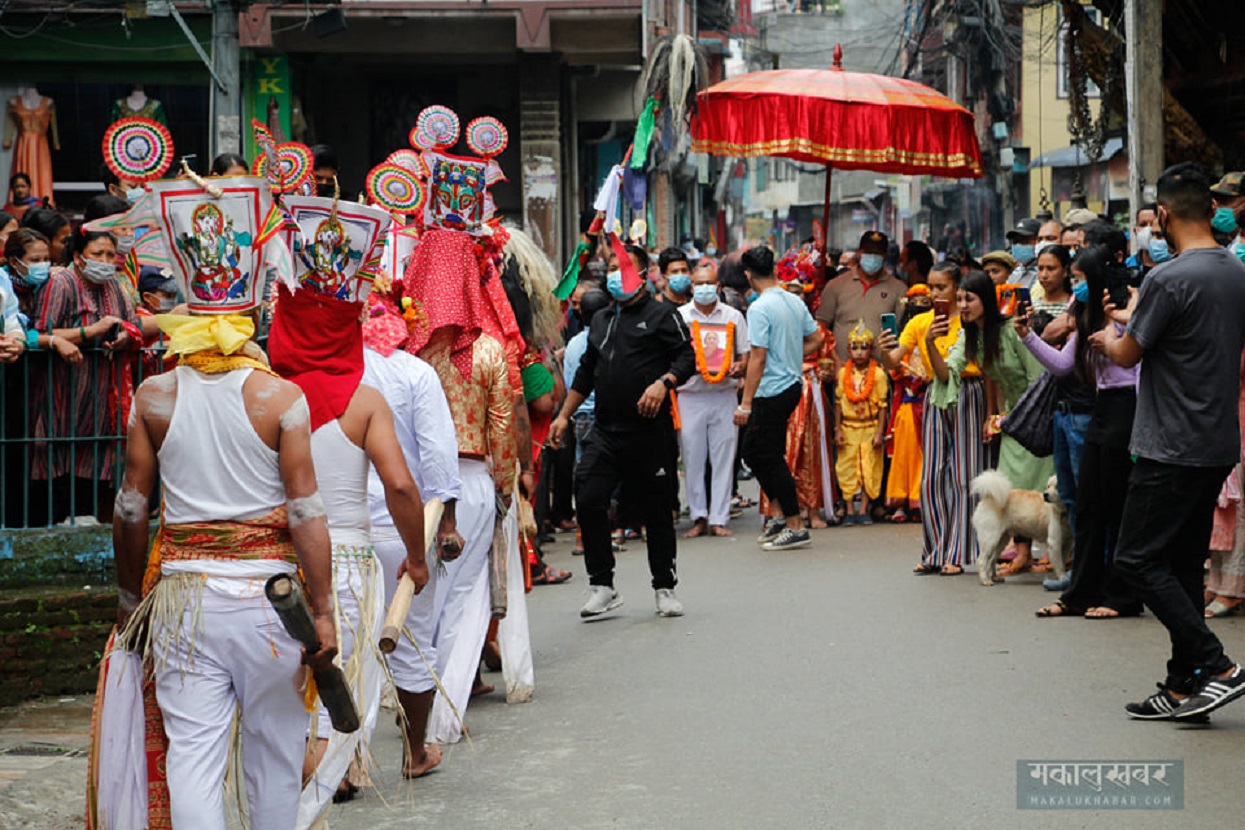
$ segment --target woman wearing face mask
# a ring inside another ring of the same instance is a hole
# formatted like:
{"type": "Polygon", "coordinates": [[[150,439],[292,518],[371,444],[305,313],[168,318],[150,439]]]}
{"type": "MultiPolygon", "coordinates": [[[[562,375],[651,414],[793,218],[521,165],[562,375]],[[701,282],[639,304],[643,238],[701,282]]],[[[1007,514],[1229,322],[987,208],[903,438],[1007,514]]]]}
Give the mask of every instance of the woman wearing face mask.
{"type": "MultiPolygon", "coordinates": [[[[35,424],[35,437],[86,437],[123,435],[132,392],[132,352],[142,342],[137,316],[129,296],[118,282],[115,241],[107,232],[80,233],[75,239],[72,267],[53,269],[39,299],[34,319],[39,330],[49,332],[82,348],[89,359],[69,368],[55,367],[51,374],[53,401],[50,420],[42,410],[35,424]],[[105,354],[89,354],[100,348],[105,354]]],[[[32,476],[35,480],[55,479],[58,487],[53,512],[53,523],[70,514],[69,492],[72,487],[78,498],[73,508],[80,516],[99,506],[97,517],[103,520],[111,515],[111,486],[117,441],[78,442],[73,453],[62,443],[53,450],[52,467],[48,470],[46,449],[35,452],[32,476]]],[[[44,400],[45,390],[35,389],[34,400],[44,400]]]]}
{"type": "MultiPolygon", "coordinates": [[[[977,558],[977,544],[971,526],[972,503],[968,490],[969,482],[986,468],[987,454],[982,438],[982,425],[986,417],[986,394],[981,370],[976,360],[965,360],[956,373],[956,391],[935,404],[932,385],[926,388],[922,411],[922,465],[919,495],[923,534],[922,555],[913,573],[956,575],[977,558]]],[[[915,316],[905,325],[898,340],[885,330],[878,337],[879,352],[884,366],[890,370],[900,366],[908,354],[919,353],[921,370],[927,378],[934,378],[933,357],[944,365],[948,352],[960,334],[961,321],[956,295],[960,281],[959,264],[947,260],[934,266],[929,275],[929,290],[934,309],[915,316]]]]}
{"type": "Polygon", "coordinates": [[[0,286],[7,281],[15,302],[14,312],[18,321],[25,331],[25,344],[27,348],[52,349],[68,362],[81,361],[81,350],[67,339],[31,327],[30,322],[34,315],[43,289],[50,276],[49,246],[47,239],[37,232],[29,229],[20,229],[10,235],[4,246],[4,254],[8,264],[6,269],[0,270],[0,286]]]}
{"type": "Polygon", "coordinates": [[[1038,617],[1081,616],[1097,619],[1139,615],[1142,607],[1114,569],[1114,550],[1132,463],[1128,447],[1134,419],[1139,366],[1123,370],[1092,349],[1088,337],[1080,337],[1079,332],[1096,332],[1111,324],[1122,334],[1124,326],[1110,319],[1102,303],[1111,256],[1105,247],[1093,247],[1082,252],[1073,262],[1076,328],[1061,351],[1053,348],[1029,330],[1027,317],[1018,317],[1014,326],[1022,341],[1045,368],[1062,379],[1071,378],[1095,388],[1078,469],[1074,521],[1075,553],[1070,585],[1058,601],[1037,611],[1038,617]]]}
{"type": "MultiPolygon", "coordinates": [[[[964,278],[957,296],[962,324],[961,332],[945,357],[933,351],[930,355],[935,377],[931,387],[931,403],[944,408],[956,401],[960,384],[960,373],[969,363],[977,362],[1002,397],[1001,413],[1010,411],[1024,392],[1043,371],[1039,363],[1023,345],[1012,322],[1000,316],[993,282],[984,272],[974,271],[964,278]]],[[[1003,435],[1000,443],[998,468],[1010,481],[1013,488],[1042,492],[1053,470],[1052,460],[1035,457],[1010,436],[1003,435]]],[[[1011,572],[1016,573],[1030,568],[1030,546],[1026,539],[1014,538],[1016,553],[1011,572]]],[[[982,428],[987,441],[996,440],[996,413],[991,411],[982,428]]],[[[948,325],[943,321],[930,327],[930,336],[941,336],[948,325]]]]}
{"type": "MultiPolygon", "coordinates": [[[[1054,438],[1053,455],[1060,499],[1067,509],[1071,527],[1076,528],[1078,475],[1082,447],[1089,424],[1094,398],[1094,384],[1075,373],[1058,374],[1056,382],[1056,409],[1053,419],[1054,438]]],[[[1073,262],[1063,246],[1051,246],[1038,257],[1038,280],[1046,295],[1040,300],[1035,296],[1030,308],[1017,310],[1015,326],[1022,338],[1030,329],[1043,341],[1058,348],[1075,328],[1076,309],[1083,308],[1083,302],[1071,309],[1074,282],[1082,294],[1087,288],[1083,276],[1072,276],[1073,262]]],[[[1012,566],[1006,564],[1000,572],[1005,577],[1012,566]]],[[[1105,253],[1106,249],[1099,246],[1098,251],[1105,253]]],[[[1033,570],[1045,570],[1039,566],[1034,566],[1033,570]]],[[[1023,561],[1015,566],[1023,567],[1023,561]]]]}

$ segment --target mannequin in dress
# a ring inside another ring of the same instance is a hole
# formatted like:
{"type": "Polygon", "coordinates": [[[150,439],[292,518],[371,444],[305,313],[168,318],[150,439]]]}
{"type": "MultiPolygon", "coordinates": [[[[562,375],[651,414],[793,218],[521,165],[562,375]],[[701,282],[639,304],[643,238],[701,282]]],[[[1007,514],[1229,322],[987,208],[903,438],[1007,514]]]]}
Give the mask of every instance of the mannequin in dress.
{"type": "Polygon", "coordinates": [[[167,122],[162,102],[156,99],[149,98],[142,84],[135,84],[128,96],[115,100],[112,110],[112,121],[114,122],[123,118],[136,117],[142,117],[149,118],[167,126],[167,122]]]}
{"type": "Polygon", "coordinates": [[[33,84],[19,85],[19,94],[8,101],[4,129],[3,145],[6,150],[15,145],[10,174],[25,173],[31,182],[31,194],[39,199],[52,199],[53,184],[51,150],[60,150],[56,113],[52,99],[42,96],[33,84]],[[49,129],[51,133],[51,146],[48,137],[49,129]]]}

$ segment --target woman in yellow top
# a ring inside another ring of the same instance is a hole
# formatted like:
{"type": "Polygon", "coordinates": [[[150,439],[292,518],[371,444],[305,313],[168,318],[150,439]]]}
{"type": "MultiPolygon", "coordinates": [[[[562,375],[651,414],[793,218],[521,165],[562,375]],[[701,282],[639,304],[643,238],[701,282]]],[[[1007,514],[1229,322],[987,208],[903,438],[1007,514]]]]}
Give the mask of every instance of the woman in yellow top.
{"type": "MultiPolygon", "coordinates": [[[[922,556],[913,573],[957,575],[977,558],[978,548],[971,524],[972,505],[969,493],[970,482],[987,467],[987,448],[981,437],[986,415],[985,387],[979,366],[971,362],[962,369],[958,397],[951,405],[934,406],[930,400],[931,390],[926,391],[922,437],[923,464],[921,480],[922,556]]],[[[887,369],[894,369],[910,352],[919,352],[927,377],[934,374],[929,355],[934,348],[944,359],[959,335],[960,321],[956,298],[961,274],[956,263],[938,263],[929,275],[929,287],[936,309],[916,316],[906,325],[898,341],[887,331],[878,338],[882,360],[887,369]],[[935,318],[945,319],[946,333],[930,337],[935,318]]]]}

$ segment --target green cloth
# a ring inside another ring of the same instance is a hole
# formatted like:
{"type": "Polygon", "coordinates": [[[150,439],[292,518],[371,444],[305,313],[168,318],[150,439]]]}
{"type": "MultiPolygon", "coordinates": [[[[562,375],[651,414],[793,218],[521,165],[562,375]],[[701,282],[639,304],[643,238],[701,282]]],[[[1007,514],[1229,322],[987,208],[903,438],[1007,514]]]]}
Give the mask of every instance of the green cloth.
{"type": "Polygon", "coordinates": [[[575,249],[559,282],[553,292],[554,297],[560,300],[567,300],[573,292],[578,283],[581,266],[591,249],[588,242],[581,239],[575,249]]]}
{"type": "Polygon", "coordinates": [[[545,394],[553,391],[555,387],[555,380],[553,375],[543,363],[535,363],[521,370],[525,403],[529,403],[545,394]]]}
{"type": "Polygon", "coordinates": [[[644,108],[635,128],[633,144],[633,151],[629,165],[632,170],[642,170],[647,162],[648,152],[656,126],[656,113],[658,106],[657,100],[651,97],[646,100],[644,108]]]}
{"type": "MultiPolygon", "coordinates": [[[[978,352],[983,371],[998,387],[1004,398],[1004,412],[1010,411],[1030,385],[1045,371],[1022,342],[1009,320],[1000,330],[999,354],[988,366],[984,363],[984,337],[978,333],[978,352]]],[[[1039,458],[1031,454],[1010,436],[1004,435],[1000,444],[999,471],[1007,475],[1014,488],[1040,492],[1044,490],[1048,479],[1054,473],[1053,458],[1039,458]]],[[[966,352],[966,333],[962,328],[945,359],[950,374],[946,383],[934,378],[931,388],[931,404],[944,409],[955,405],[959,397],[961,373],[968,364],[966,352]]]]}

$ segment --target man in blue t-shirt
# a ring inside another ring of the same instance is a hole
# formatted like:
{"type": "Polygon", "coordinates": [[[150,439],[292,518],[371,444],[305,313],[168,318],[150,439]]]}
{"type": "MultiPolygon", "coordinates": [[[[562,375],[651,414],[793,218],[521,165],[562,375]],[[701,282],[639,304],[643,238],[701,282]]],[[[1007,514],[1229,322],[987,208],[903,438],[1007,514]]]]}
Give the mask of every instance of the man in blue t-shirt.
{"type": "Polygon", "coordinates": [[[803,358],[822,347],[822,334],[802,300],[778,286],[774,278],[774,254],[768,247],[758,246],[745,251],[741,258],[748,280],[759,297],[747,311],[748,336],[751,348],[742,400],[734,416],[735,424],[745,427],[740,452],[767,495],[781,506],[785,521],[770,520],[758,540],[764,550],[783,550],[807,547],[810,543],[809,533],[803,527],[794,478],[785,459],[787,424],[801,397],[803,358]]]}

